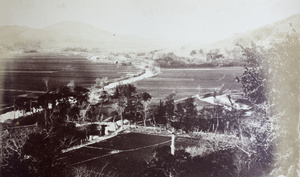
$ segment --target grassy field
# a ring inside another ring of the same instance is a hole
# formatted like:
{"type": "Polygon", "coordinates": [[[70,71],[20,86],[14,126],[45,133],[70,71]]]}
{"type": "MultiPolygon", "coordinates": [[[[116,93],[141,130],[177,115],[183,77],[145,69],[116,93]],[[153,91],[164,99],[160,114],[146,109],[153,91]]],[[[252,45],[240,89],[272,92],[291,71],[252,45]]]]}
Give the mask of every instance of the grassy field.
{"type": "Polygon", "coordinates": [[[71,151],[65,154],[65,161],[69,164],[77,166],[86,166],[91,170],[100,172],[103,166],[107,165],[105,171],[115,171],[121,176],[140,176],[140,174],[145,167],[145,159],[148,159],[153,151],[158,144],[159,146],[166,145],[170,146],[170,137],[161,136],[135,133],[130,133],[126,134],[121,134],[113,138],[97,143],[93,144],[77,150],[71,151]],[[115,154],[111,152],[120,152],[115,154]]]}
{"type": "Polygon", "coordinates": [[[215,89],[220,88],[224,83],[224,90],[241,90],[241,84],[236,82],[234,78],[236,76],[241,77],[243,72],[243,67],[217,67],[215,68],[175,68],[161,69],[161,73],[154,77],[145,79],[136,83],[136,85],[139,91],[146,91],[150,93],[153,97],[152,101],[156,102],[174,92],[176,93],[175,99],[178,99],[193,95],[200,93],[212,92],[215,89]]]}
{"type": "Polygon", "coordinates": [[[11,58],[0,58],[0,91],[3,96],[1,102],[1,108],[11,105],[15,96],[27,93],[29,91],[46,91],[46,87],[43,79],[48,77],[49,90],[66,85],[72,80],[74,80],[76,85],[88,87],[95,83],[96,78],[108,77],[109,80],[118,78],[127,74],[132,74],[136,73],[140,70],[132,66],[123,66],[117,67],[117,65],[92,62],[83,57],[74,56],[40,55],[36,55],[32,56],[26,56],[11,58]]]}

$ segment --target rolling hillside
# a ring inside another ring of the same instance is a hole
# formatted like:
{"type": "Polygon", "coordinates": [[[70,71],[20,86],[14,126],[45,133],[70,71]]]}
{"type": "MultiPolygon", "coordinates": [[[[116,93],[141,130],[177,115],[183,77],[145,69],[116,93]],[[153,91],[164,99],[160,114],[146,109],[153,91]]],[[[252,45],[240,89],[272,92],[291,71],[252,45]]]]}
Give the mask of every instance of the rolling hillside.
{"type": "Polygon", "coordinates": [[[280,40],[280,39],[284,34],[282,33],[291,32],[292,30],[291,24],[295,30],[300,34],[300,14],[297,14],[290,17],[280,21],[274,22],[276,23],[269,24],[260,28],[256,29],[243,33],[240,34],[236,34],[230,38],[219,41],[215,43],[214,42],[214,46],[227,47],[233,46],[237,43],[244,45],[248,44],[252,41],[260,45],[269,46],[270,42],[274,41],[275,40],[280,40]]]}
{"type": "Polygon", "coordinates": [[[56,48],[74,47],[93,48],[136,48],[151,47],[152,43],[145,39],[139,37],[119,34],[115,34],[102,30],[90,25],[84,23],[76,22],[61,22],[54,25],[48,26],[44,28],[40,29],[35,29],[27,27],[13,26],[0,26],[0,46],[6,47],[14,50],[18,50],[22,48],[30,49],[49,48],[47,49],[56,48]]]}

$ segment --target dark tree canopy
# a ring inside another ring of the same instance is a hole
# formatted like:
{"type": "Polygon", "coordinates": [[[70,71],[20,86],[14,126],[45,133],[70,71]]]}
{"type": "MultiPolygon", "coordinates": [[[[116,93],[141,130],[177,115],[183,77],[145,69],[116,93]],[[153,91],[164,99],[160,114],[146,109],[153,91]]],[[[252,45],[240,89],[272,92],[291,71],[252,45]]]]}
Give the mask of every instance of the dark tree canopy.
{"type": "Polygon", "coordinates": [[[124,96],[128,98],[132,96],[135,92],[136,94],[136,87],[134,85],[130,84],[122,84],[124,85],[119,85],[115,88],[114,97],[124,96]]]}

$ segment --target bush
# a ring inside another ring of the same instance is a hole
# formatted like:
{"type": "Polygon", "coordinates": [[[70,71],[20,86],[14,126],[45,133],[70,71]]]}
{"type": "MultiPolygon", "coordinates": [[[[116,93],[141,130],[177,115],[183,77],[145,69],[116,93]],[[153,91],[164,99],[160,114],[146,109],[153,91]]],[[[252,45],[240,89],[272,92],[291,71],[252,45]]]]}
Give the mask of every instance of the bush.
{"type": "Polygon", "coordinates": [[[192,162],[190,165],[191,172],[185,176],[194,177],[205,177],[209,176],[220,177],[230,177],[235,176],[235,167],[233,161],[233,157],[234,151],[233,149],[229,149],[227,150],[223,150],[215,152],[203,157],[199,156],[194,157],[192,162]]]}
{"type": "Polygon", "coordinates": [[[154,153],[154,157],[148,162],[146,170],[144,172],[144,176],[155,177],[161,177],[165,176],[168,177],[171,173],[172,175],[173,176],[185,176],[189,170],[189,166],[191,162],[191,158],[190,154],[189,154],[183,150],[177,150],[173,156],[170,152],[170,147],[168,146],[164,146],[157,148],[154,153]]]}
{"type": "Polygon", "coordinates": [[[170,152],[170,147],[166,146],[156,148],[153,158],[147,163],[147,167],[144,172],[144,176],[158,177],[169,176],[170,174],[173,176],[199,177],[205,177],[209,176],[220,177],[228,177],[235,176],[235,168],[233,159],[234,149],[232,149],[217,151],[203,157],[199,156],[192,158],[191,155],[183,150],[177,150],[173,156],[170,152]]]}

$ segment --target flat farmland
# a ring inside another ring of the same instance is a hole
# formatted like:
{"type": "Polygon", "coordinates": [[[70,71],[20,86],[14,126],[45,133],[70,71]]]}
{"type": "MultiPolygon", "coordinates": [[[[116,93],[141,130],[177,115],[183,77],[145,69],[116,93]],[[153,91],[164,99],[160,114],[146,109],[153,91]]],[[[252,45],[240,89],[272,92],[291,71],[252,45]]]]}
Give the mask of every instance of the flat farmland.
{"type": "Polygon", "coordinates": [[[176,93],[175,99],[185,98],[185,97],[194,95],[200,93],[212,92],[215,89],[222,88],[220,87],[224,84],[223,90],[241,90],[241,84],[235,81],[235,76],[241,77],[243,73],[243,67],[217,67],[215,68],[169,68],[161,69],[161,73],[153,77],[142,80],[135,83],[139,91],[145,91],[149,92],[153,96],[152,101],[156,102],[172,93],[176,93]]]}
{"type": "Polygon", "coordinates": [[[80,86],[89,87],[94,84],[96,78],[108,77],[109,80],[115,79],[125,75],[137,73],[140,70],[132,66],[123,66],[117,67],[117,65],[92,62],[83,57],[75,56],[40,55],[36,55],[32,56],[24,56],[12,58],[0,58],[0,91],[3,96],[1,102],[1,108],[11,105],[15,96],[31,92],[42,91],[46,91],[46,87],[43,80],[48,77],[49,90],[66,85],[72,80],[74,80],[75,84],[80,86]]]}
{"type": "Polygon", "coordinates": [[[135,133],[129,133],[127,134],[121,134],[117,136],[107,140],[97,143],[75,150],[68,152],[64,154],[64,161],[71,165],[76,166],[86,166],[87,168],[99,173],[101,171],[102,167],[106,165],[105,172],[113,171],[118,173],[118,176],[140,176],[141,172],[145,167],[145,159],[149,158],[156,146],[170,145],[170,137],[161,136],[135,133]]]}

